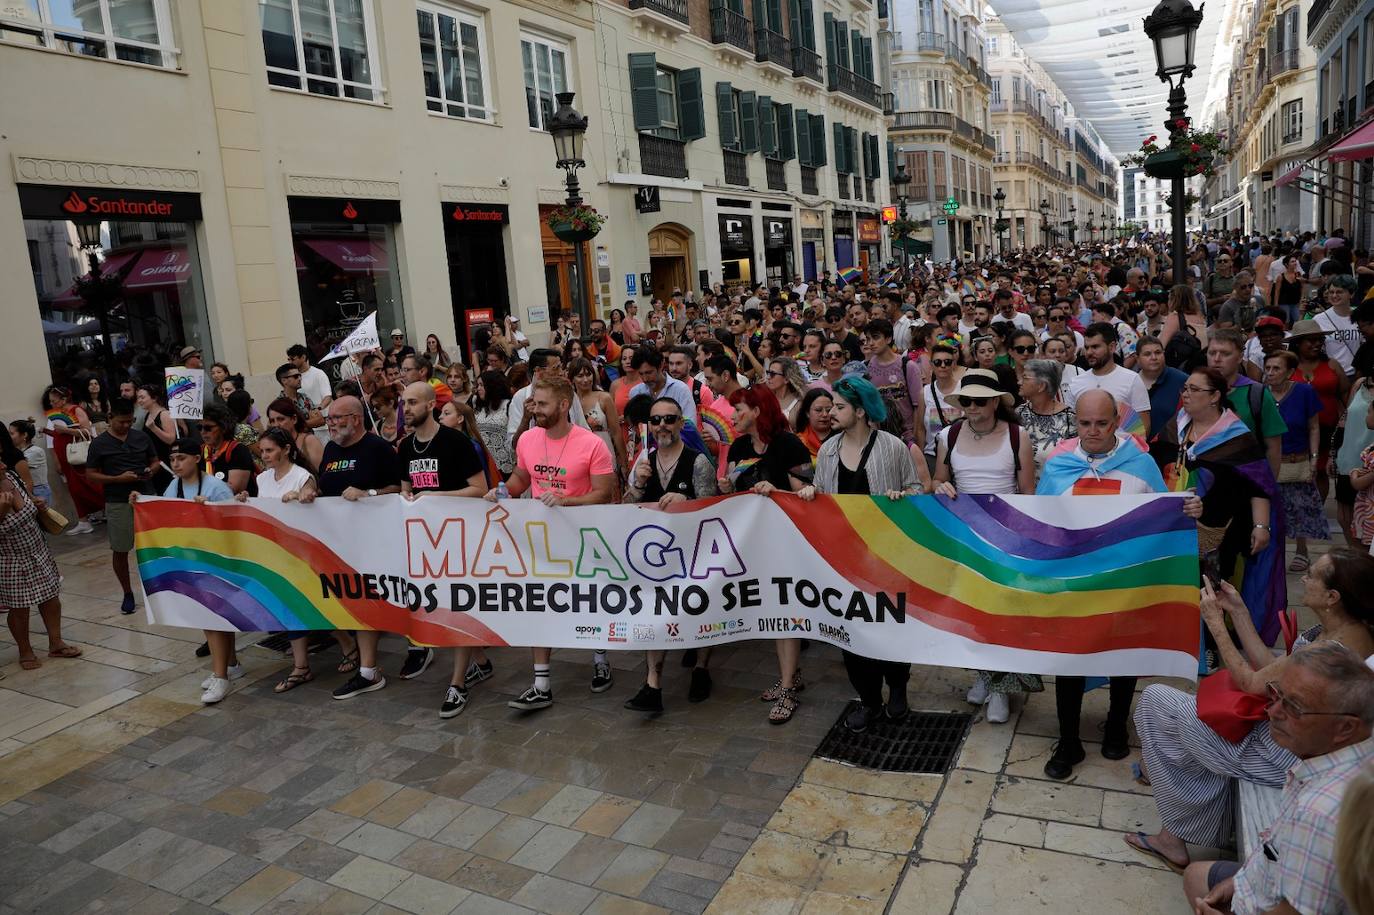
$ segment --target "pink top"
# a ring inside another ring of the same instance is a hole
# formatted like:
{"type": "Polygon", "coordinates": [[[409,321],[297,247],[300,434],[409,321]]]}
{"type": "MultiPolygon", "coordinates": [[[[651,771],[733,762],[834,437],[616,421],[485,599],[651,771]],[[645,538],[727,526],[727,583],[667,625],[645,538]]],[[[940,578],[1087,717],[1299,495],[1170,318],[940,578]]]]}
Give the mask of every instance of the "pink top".
{"type": "Polygon", "coordinates": [[[604,441],[595,433],[582,426],[569,426],[569,433],[561,439],[550,439],[545,428],[534,427],[525,432],[517,443],[517,465],[529,475],[531,482],[531,495],[537,499],[546,492],[575,497],[590,493],[592,476],[614,474],[614,464],[604,441]]]}

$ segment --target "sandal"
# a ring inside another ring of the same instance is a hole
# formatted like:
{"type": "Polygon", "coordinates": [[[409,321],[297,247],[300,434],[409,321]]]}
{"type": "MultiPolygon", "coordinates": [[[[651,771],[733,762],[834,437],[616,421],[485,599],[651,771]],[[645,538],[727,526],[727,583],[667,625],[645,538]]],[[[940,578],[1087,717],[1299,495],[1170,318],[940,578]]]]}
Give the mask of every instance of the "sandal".
{"type": "Polygon", "coordinates": [[[1176,873],[1182,874],[1191,862],[1189,859],[1181,864],[1168,857],[1165,853],[1151,845],[1148,837],[1145,833],[1138,831],[1124,837],[1125,843],[1132,848],[1145,854],[1158,858],[1176,873]]]}
{"type": "Polygon", "coordinates": [[[796,687],[792,688],[780,688],[779,696],[769,713],[768,719],[770,723],[775,725],[788,723],[799,704],[796,695],[796,687]]]}
{"type": "Polygon", "coordinates": [[[1131,768],[1133,779],[1136,783],[1146,787],[1152,787],[1151,783],[1140,762],[1132,762],[1131,768]]]}
{"type": "MultiPolygon", "coordinates": [[[[784,688],[780,677],[773,686],[763,692],[760,696],[760,701],[769,702],[775,702],[781,697],[784,688]]],[[[794,675],[794,685],[791,689],[795,692],[803,691],[805,687],[802,677],[802,673],[799,668],[794,675]]]]}
{"type": "Polygon", "coordinates": [[[284,693],[293,689],[300,685],[312,682],[314,678],[313,673],[308,667],[305,668],[293,667],[292,672],[286,679],[275,685],[274,692],[279,693],[284,693]]]}
{"type": "Polygon", "coordinates": [[[42,667],[41,663],[35,655],[34,657],[24,658],[20,658],[19,662],[22,669],[27,670],[34,670],[42,667]]]}
{"type": "Polygon", "coordinates": [[[1288,571],[1293,572],[1302,572],[1308,570],[1310,565],[1308,556],[1297,554],[1288,566],[1288,571]]]}
{"type": "Polygon", "coordinates": [[[65,644],[59,648],[48,651],[48,657],[53,658],[76,658],[82,656],[82,650],[76,646],[65,644]]]}
{"type": "Polygon", "coordinates": [[[337,668],[337,673],[352,673],[358,670],[360,663],[360,656],[358,647],[355,645],[354,649],[350,652],[343,652],[343,658],[337,668]]]}

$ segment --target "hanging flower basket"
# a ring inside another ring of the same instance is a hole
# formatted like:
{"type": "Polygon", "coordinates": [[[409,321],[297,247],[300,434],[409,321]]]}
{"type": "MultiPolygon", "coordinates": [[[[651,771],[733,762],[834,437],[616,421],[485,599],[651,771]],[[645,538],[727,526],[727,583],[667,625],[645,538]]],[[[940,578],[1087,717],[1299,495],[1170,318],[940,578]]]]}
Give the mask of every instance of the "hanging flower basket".
{"type": "Polygon", "coordinates": [[[561,206],[549,212],[545,221],[556,237],[563,241],[574,244],[590,240],[598,234],[607,218],[590,206],[580,205],[578,206],[561,206]]]}
{"type": "Polygon", "coordinates": [[[891,238],[895,240],[905,238],[920,229],[921,225],[916,221],[908,219],[904,220],[899,218],[888,225],[889,234],[891,238]]]}
{"type": "Polygon", "coordinates": [[[1210,177],[1215,174],[1217,164],[1229,156],[1225,135],[1220,133],[1192,130],[1187,120],[1180,118],[1170,124],[1173,130],[1165,147],[1157,145],[1157,134],[1147,138],[1136,153],[1123,157],[1122,164],[1128,166],[1142,166],[1148,176],[1160,179],[1187,178],[1199,175],[1210,177]]]}

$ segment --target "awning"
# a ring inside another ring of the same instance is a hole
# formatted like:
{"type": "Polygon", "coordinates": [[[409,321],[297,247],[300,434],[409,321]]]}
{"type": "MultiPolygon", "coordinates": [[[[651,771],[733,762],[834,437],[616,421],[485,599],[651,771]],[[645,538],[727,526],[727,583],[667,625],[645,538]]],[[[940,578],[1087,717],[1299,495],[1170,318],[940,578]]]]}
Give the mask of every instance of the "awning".
{"type": "Polygon", "coordinates": [[[160,247],[147,249],[142,252],[138,261],[125,277],[124,284],[125,290],[145,293],[177,286],[189,279],[194,266],[186,247],[160,247]]]}
{"type": "MultiPolygon", "coordinates": [[[[101,273],[106,276],[119,272],[133,261],[141,252],[136,250],[111,254],[101,261],[101,273]]],[[[51,305],[61,308],[70,308],[84,305],[84,301],[77,292],[75,284],[52,299],[51,305]]],[[[89,273],[82,279],[89,279],[89,273]]]]}
{"type": "Polygon", "coordinates": [[[1275,187],[1284,187],[1296,180],[1301,174],[1305,167],[1304,165],[1299,165],[1286,172],[1274,182],[1275,187]]]}
{"type": "Polygon", "coordinates": [[[1357,128],[1329,149],[1325,157],[1330,161],[1335,162],[1351,161],[1374,157],[1374,120],[1357,128]]]}
{"type": "Polygon", "coordinates": [[[369,240],[349,241],[314,239],[303,239],[303,245],[347,273],[363,274],[389,271],[389,257],[385,246],[369,240]]]}

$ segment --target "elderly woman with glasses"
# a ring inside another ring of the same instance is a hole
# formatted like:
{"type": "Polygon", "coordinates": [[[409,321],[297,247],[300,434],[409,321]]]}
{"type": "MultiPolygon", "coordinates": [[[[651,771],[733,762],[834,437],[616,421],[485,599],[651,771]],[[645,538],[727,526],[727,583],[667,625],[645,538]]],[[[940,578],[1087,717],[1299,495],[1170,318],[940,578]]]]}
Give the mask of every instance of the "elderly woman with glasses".
{"type": "Polygon", "coordinates": [[[1031,359],[1025,363],[1020,379],[1020,395],[1024,400],[1016,409],[1018,421],[1031,440],[1035,465],[1038,472],[1049,452],[1062,441],[1073,438],[1077,435],[1075,410],[1060,399],[1061,365],[1052,359],[1031,359]]]}

